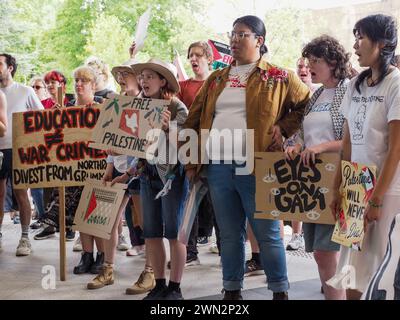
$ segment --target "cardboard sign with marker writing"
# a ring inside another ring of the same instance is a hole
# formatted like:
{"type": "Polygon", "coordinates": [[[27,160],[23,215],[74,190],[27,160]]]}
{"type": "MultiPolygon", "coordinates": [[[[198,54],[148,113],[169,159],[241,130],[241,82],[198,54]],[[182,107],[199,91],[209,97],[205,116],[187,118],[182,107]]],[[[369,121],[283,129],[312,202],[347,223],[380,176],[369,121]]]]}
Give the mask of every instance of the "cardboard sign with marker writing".
{"type": "Polygon", "coordinates": [[[87,178],[96,179],[101,179],[105,171],[106,165],[106,154],[101,150],[93,149],[88,146],[91,138],[91,133],[100,114],[100,106],[86,107],[82,106],[23,112],[23,113],[13,113],[13,184],[16,189],[27,188],[56,187],[67,186],[82,186],[87,178]]]}
{"type": "Polygon", "coordinates": [[[82,232],[108,240],[111,238],[111,234],[112,228],[118,215],[118,212],[124,196],[127,185],[125,184],[116,184],[111,187],[109,182],[106,187],[100,181],[87,181],[83,190],[75,216],[73,230],[82,232]]]}
{"type": "Polygon", "coordinates": [[[333,183],[336,170],[339,163],[339,154],[325,154],[317,156],[315,165],[309,167],[304,165],[298,155],[294,160],[285,160],[285,153],[275,152],[268,153],[256,153],[255,160],[256,184],[256,209],[255,218],[261,218],[292,221],[301,221],[313,223],[328,224],[335,224],[329,206],[332,199],[333,191],[333,183]]]}
{"type": "Polygon", "coordinates": [[[376,174],[377,168],[374,166],[367,166],[346,161],[341,161],[342,180],[341,189],[343,197],[339,216],[336,222],[334,231],[332,237],[332,241],[336,242],[342,245],[361,251],[362,242],[364,235],[364,212],[370,198],[375,187],[376,181],[376,174]]]}
{"type": "Polygon", "coordinates": [[[112,95],[110,100],[107,100],[103,107],[99,120],[93,132],[92,139],[94,142],[90,144],[91,147],[106,150],[110,149],[116,153],[134,156],[142,158],[146,158],[146,153],[149,147],[158,140],[157,132],[155,132],[160,130],[154,130],[152,136],[146,136],[153,129],[161,129],[161,118],[162,112],[165,111],[170,103],[168,100],[162,100],[132,97],[117,95],[112,95]]]}

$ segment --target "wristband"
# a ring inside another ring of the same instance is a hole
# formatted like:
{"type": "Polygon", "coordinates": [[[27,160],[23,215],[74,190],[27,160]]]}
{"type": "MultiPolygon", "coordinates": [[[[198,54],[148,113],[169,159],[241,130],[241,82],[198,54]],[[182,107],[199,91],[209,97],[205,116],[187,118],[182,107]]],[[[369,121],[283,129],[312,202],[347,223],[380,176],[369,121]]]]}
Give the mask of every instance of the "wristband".
{"type": "Polygon", "coordinates": [[[375,208],[382,208],[383,206],[383,204],[378,204],[371,200],[368,200],[368,203],[370,207],[375,208]]]}

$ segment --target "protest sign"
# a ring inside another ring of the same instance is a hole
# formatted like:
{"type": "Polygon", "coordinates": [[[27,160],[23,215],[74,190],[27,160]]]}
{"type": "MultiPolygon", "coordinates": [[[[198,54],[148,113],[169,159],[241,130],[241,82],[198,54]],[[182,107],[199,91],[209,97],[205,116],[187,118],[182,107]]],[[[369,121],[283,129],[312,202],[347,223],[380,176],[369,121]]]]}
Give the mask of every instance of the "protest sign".
{"type": "Polygon", "coordinates": [[[30,188],[54,187],[83,185],[86,179],[101,179],[105,171],[106,165],[106,154],[101,150],[93,149],[88,146],[91,136],[91,132],[95,126],[100,113],[100,106],[92,107],[73,107],[34,111],[29,111],[21,113],[13,113],[13,184],[15,189],[30,188]]]}
{"type": "Polygon", "coordinates": [[[301,221],[313,223],[328,224],[335,224],[329,206],[333,193],[333,184],[335,172],[339,162],[339,154],[324,154],[316,157],[315,165],[309,167],[304,165],[299,156],[292,160],[286,160],[284,153],[276,152],[268,153],[256,153],[255,162],[256,184],[256,211],[255,218],[261,218],[294,221],[301,221]]]}
{"type": "Polygon", "coordinates": [[[198,209],[202,200],[208,191],[208,187],[200,180],[199,180],[192,185],[192,186],[185,202],[183,220],[179,230],[178,236],[178,240],[185,245],[187,245],[189,238],[198,209]]]}
{"type": "Polygon", "coordinates": [[[119,209],[123,199],[127,185],[125,184],[115,184],[112,188],[108,182],[106,187],[99,181],[94,180],[90,181],[88,180],[83,190],[77,210],[75,214],[73,230],[82,232],[108,240],[111,238],[111,234],[112,228],[118,215],[119,209]]]}
{"type": "Polygon", "coordinates": [[[208,42],[211,47],[212,48],[214,61],[212,66],[214,70],[221,68],[223,68],[231,64],[233,60],[233,58],[231,55],[231,49],[229,45],[219,42],[212,40],[208,40],[208,42]]]}
{"type": "Polygon", "coordinates": [[[341,208],[339,214],[332,237],[332,241],[357,250],[361,250],[361,246],[364,235],[364,212],[376,184],[376,166],[366,166],[361,164],[353,163],[346,161],[341,161],[341,168],[342,176],[341,191],[343,196],[341,208]]]}
{"type": "Polygon", "coordinates": [[[151,8],[149,8],[139,19],[136,29],[136,31],[134,39],[136,43],[135,52],[136,53],[140,51],[144,46],[144,43],[147,36],[148,27],[150,22],[151,16],[151,8]]]}
{"type": "Polygon", "coordinates": [[[153,136],[148,138],[147,133],[152,129],[161,129],[161,118],[162,112],[167,109],[170,102],[166,100],[148,99],[117,95],[111,95],[104,105],[98,121],[93,131],[92,138],[93,142],[89,147],[105,150],[109,149],[117,153],[135,156],[141,158],[146,158],[146,151],[152,144],[158,142],[157,130],[153,130],[153,136]]]}
{"type": "Polygon", "coordinates": [[[177,69],[178,76],[178,80],[180,81],[184,81],[188,79],[189,78],[185,70],[180,56],[178,51],[175,48],[174,53],[175,51],[175,57],[173,61],[173,63],[177,69]]]}

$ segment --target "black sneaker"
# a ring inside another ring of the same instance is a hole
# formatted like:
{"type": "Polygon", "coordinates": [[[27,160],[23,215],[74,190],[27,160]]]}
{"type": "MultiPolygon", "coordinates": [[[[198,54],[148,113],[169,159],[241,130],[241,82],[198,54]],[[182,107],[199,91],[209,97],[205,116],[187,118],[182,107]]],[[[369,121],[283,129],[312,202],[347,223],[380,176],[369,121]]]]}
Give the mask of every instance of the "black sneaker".
{"type": "Polygon", "coordinates": [[[271,300],[289,300],[288,297],[288,293],[286,292],[273,292],[273,299],[271,300]]]}
{"type": "Polygon", "coordinates": [[[200,265],[200,261],[197,255],[191,254],[192,255],[187,255],[187,257],[185,265],[187,268],[187,266],[191,266],[200,265]]]}
{"type": "Polygon", "coordinates": [[[204,237],[198,237],[197,242],[198,245],[200,246],[204,246],[209,244],[208,237],[206,236],[204,237]]]}
{"type": "Polygon", "coordinates": [[[164,292],[161,299],[164,300],[184,300],[180,288],[178,291],[172,290],[171,290],[167,288],[164,292]]]}
{"type": "Polygon", "coordinates": [[[253,259],[249,259],[251,260],[247,260],[245,266],[245,271],[244,276],[246,277],[250,276],[263,275],[264,273],[264,271],[260,263],[253,259]]]}
{"type": "Polygon", "coordinates": [[[166,291],[167,287],[166,285],[162,286],[157,286],[153,289],[151,290],[147,296],[142,299],[144,300],[162,300],[163,298],[164,292],[166,291]]]}
{"type": "Polygon", "coordinates": [[[68,228],[66,230],[66,241],[74,241],[75,237],[75,233],[72,229],[68,228]]]}
{"type": "Polygon", "coordinates": [[[50,226],[46,226],[41,232],[37,233],[34,237],[35,240],[43,240],[54,236],[55,235],[55,231],[54,227],[50,226]]]}
{"type": "Polygon", "coordinates": [[[222,291],[224,294],[224,296],[222,300],[243,300],[243,298],[241,294],[241,290],[231,290],[233,291],[223,289],[222,291]]]}
{"type": "Polygon", "coordinates": [[[37,220],[30,225],[30,228],[33,229],[40,229],[42,227],[42,223],[39,219],[37,220]]]}

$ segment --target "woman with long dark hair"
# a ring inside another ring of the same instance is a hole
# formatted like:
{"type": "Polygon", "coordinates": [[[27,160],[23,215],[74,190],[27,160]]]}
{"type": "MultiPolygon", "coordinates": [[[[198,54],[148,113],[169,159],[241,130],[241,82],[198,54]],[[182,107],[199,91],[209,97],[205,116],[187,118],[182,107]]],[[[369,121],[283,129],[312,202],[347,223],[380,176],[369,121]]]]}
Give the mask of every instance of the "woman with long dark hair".
{"type": "MultiPolygon", "coordinates": [[[[288,281],[284,246],[280,236],[280,221],[261,219],[254,219],[255,205],[255,177],[249,169],[243,167],[243,161],[251,167],[252,155],[243,156],[243,152],[253,141],[246,141],[247,129],[254,130],[254,150],[258,152],[282,150],[282,135],[288,137],[297,130],[310,94],[309,90],[294,73],[274,66],[267,62],[264,54],[268,51],[265,42],[266,29],[263,22],[257,16],[244,16],[233,22],[233,30],[229,34],[231,49],[234,60],[231,66],[218,70],[211,74],[202,87],[192,105],[184,127],[198,131],[200,140],[204,139],[204,135],[200,133],[202,129],[210,130],[210,135],[206,142],[207,155],[211,162],[205,166],[210,192],[221,237],[221,254],[223,273],[224,300],[240,300],[245,266],[245,252],[246,218],[249,222],[259,244],[261,261],[268,280],[268,288],[273,291],[273,298],[277,300],[287,299],[288,281]],[[234,133],[232,141],[216,147],[215,140],[220,141],[222,131],[234,133]]],[[[186,176],[193,181],[203,166],[192,163],[186,166],[186,176]]],[[[200,156],[202,153],[202,142],[199,142],[200,156]]]]}
{"type": "MultiPolygon", "coordinates": [[[[378,176],[375,188],[364,213],[364,226],[365,234],[362,246],[362,251],[356,251],[342,246],[339,266],[337,272],[341,272],[343,266],[350,266],[354,268],[356,277],[352,279],[355,285],[347,289],[347,299],[359,299],[364,291],[370,279],[377,269],[384,256],[388,240],[389,229],[395,215],[399,213],[400,203],[400,171],[399,167],[400,153],[400,142],[398,138],[400,134],[400,71],[394,66],[395,62],[394,58],[397,45],[397,28],[396,23],[392,17],[380,14],[368,16],[358,21],[353,30],[355,41],[354,47],[360,66],[368,68],[350,82],[346,95],[342,103],[342,112],[345,118],[342,154],[342,159],[366,165],[372,165],[378,168],[378,176]]],[[[335,182],[337,192],[331,205],[332,212],[337,217],[341,202],[341,196],[339,192],[339,186],[341,182],[341,174],[339,169],[335,182]]]]}

